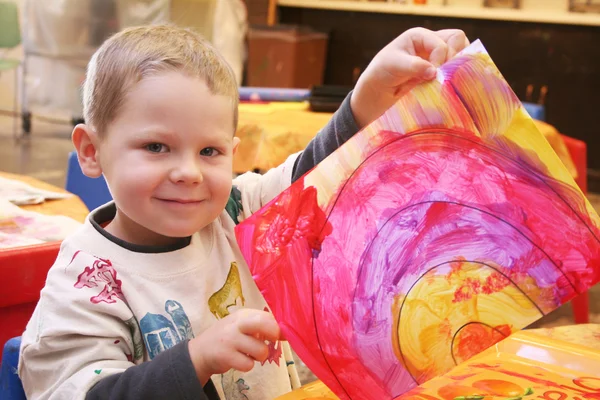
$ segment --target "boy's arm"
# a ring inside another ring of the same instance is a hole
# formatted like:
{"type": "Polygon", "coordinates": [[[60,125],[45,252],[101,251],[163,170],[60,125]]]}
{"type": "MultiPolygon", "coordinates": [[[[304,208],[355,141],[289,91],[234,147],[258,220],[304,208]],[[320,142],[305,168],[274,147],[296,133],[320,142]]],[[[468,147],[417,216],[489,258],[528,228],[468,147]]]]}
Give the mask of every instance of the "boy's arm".
{"type": "Polygon", "coordinates": [[[123,372],[111,375],[103,379],[90,389],[85,398],[87,400],[124,399],[215,399],[219,399],[218,394],[210,378],[203,389],[198,379],[195,370],[191,361],[188,346],[187,340],[169,349],[162,352],[150,362],[146,362],[139,365],[130,367],[123,372]]]}
{"type": "Polygon", "coordinates": [[[359,131],[359,127],[356,122],[350,104],[352,91],[345,99],[340,107],[335,113],[326,126],[315,136],[296,160],[292,175],[292,182],[294,182],[332,153],[359,131]]]}

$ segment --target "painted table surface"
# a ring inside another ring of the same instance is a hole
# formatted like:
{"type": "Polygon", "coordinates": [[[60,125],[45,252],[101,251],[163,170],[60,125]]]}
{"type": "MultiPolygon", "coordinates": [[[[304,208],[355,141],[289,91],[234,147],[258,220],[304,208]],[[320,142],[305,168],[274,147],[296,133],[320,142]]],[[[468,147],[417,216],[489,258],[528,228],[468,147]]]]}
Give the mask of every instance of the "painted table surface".
{"type": "MultiPolygon", "coordinates": [[[[454,400],[458,398],[463,400],[522,399],[567,400],[600,399],[600,324],[587,324],[521,331],[512,335],[500,343],[466,362],[461,364],[445,375],[431,380],[399,397],[403,400],[454,400]]],[[[338,399],[321,381],[315,381],[277,400],[315,400],[338,399]]]]}
{"type": "MultiPolygon", "coordinates": [[[[266,104],[240,104],[238,129],[236,134],[241,140],[240,146],[234,158],[234,172],[241,173],[254,169],[267,170],[283,163],[288,156],[304,149],[309,142],[327,123],[333,114],[312,112],[308,108],[308,103],[280,103],[274,102],[266,104]]],[[[536,119],[535,124],[538,129],[545,137],[573,177],[576,178],[576,169],[564,142],[558,131],[551,125],[536,119]]]]}
{"type": "MultiPolygon", "coordinates": [[[[79,222],[84,222],[89,212],[84,203],[75,195],[65,199],[49,200],[37,205],[31,205],[21,206],[24,210],[32,211],[47,215],[61,215],[69,217],[79,222]]],[[[4,172],[0,172],[0,177],[21,181],[37,188],[63,193],[68,193],[63,189],[55,186],[25,175],[13,174],[4,172]]]]}

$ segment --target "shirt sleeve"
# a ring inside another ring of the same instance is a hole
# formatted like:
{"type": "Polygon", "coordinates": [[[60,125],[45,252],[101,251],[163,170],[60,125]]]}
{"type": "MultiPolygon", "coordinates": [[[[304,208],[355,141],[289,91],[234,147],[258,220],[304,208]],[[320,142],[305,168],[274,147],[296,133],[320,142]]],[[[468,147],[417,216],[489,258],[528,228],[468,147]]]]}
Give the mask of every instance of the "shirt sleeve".
{"type": "MultiPolygon", "coordinates": [[[[114,384],[110,391],[102,391],[104,384],[90,392],[91,398],[137,398],[135,388],[127,392],[120,390],[123,383],[133,384],[130,377],[135,377],[144,387],[139,393],[163,393],[167,391],[172,399],[206,398],[198,380],[189,379],[189,375],[194,373],[190,361],[174,359],[178,351],[183,352],[181,348],[166,353],[155,361],[143,363],[143,344],[137,323],[123,296],[117,276],[110,262],[81,252],[61,252],[54,266],[50,270],[38,304],[22,338],[18,372],[28,399],[84,399],[95,385],[116,374],[121,375],[114,384]],[[161,370],[164,377],[171,377],[175,374],[181,379],[159,380],[155,377],[161,370]]],[[[138,398],[153,398],[151,395],[138,398]]]]}
{"type": "Polygon", "coordinates": [[[304,151],[291,156],[281,165],[268,171],[264,175],[248,172],[234,179],[232,192],[226,210],[237,224],[257,211],[278,195],[294,182],[324,159],[359,131],[350,106],[351,93],[350,93],[325,127],[313,138],[304,151]]]}
{"type": "Polygon", "coordinates": [[[146,362],[139,365],[130,367],[123,372],[107,376],[90,389],[86,396],[85,400],[142,399],[187,399],[192,400],[219,399],[218,394],[211,380],[202,388],[195,373],[189,353],[187,340],[169,349],[162,352],[150,362],[146,362]]]}
{"type": "Polygon", "coordinates": [[[293,154],[284,163],[279,166],[268,171],[263,175],[251,172],[244,173],[233,180],[233,186],[229,201],[225,209],[237,224],[251,215],[272,200],[283,191],[290,186],[294,163],[299,154],[293,154]]]}
{"type": "Polygon", "coordinates": [[[345,99],[327,124],[311,141],[306,148],[297,158],[294,167],[292,177],[292,182],[294,182],[318,164],[358,132],[359,128],[354,118],[350,104],[352,91],[345,99]]]}

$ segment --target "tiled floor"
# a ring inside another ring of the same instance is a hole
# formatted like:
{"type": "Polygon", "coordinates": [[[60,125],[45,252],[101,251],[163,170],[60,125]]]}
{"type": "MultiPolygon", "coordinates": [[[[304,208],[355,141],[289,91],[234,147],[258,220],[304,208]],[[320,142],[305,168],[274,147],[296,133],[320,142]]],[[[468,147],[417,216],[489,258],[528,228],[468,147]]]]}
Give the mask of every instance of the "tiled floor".
{"type": "MultiPolygon", "coordinates": [[[[64,186],[68,152],[74,150],[70,141],[70,133],[71,127],[67,125],[54,125],[34,120],[33,130],[31,138],[15,142],[12,137],[12,119],[0,115],[0,171],[4,171],[29,175],[58,186],[64,186]]],[[[539,321],[533,326],[538,327],[542,326],[546,327],[569,324],[573,322],[571,307],[567,304],[539,321]]],[[[590,291],[591,318],[592,322],[600,323],[600,284],[590,291]]],[[[306,368],[300,367],[301,381],[306,382],[314,380],[312,374],[306,368]]],[[[591,194],[590,199],[596,210],[600,211],[600,195],[591,194]]]]}

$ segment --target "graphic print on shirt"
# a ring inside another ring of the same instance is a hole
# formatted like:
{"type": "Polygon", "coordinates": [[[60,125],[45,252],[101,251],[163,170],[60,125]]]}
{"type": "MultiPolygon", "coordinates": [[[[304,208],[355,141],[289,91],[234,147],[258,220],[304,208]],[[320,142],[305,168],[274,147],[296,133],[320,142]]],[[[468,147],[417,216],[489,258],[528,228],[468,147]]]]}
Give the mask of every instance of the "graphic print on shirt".
{"type": "Polygon", "coordinates": [[[240,190],[236,186],[232,186],[232,189],[227,203],[225,209],[236,225],[240,223],[239,216],[243,211],[243,207],[240,190]]]}
{"type": "Polygon", "coordinates": [[[143,359],[143,345],[142,336],[140,330],[139,325],[135,317],[133,317],[123,322],[129,329],[131,335],[134,351],[133,355],[127,354],[127,357],[130,362],[134,362],[143,359]]]}
{"type": "MultiPolygon", "coordinates": [[[[268,346],[268,354],[267,358],[263,361],[261,361],[261,365],[263,365],[267,362],[272,363],[276,363],[279,367],[282,354],[282,343],[279,341],[274,342],[266,341],[268,346]]],[[[269,309],[265,306],[264,311],[269,312],[269,309]]]]}
{"type": "Polygon", "coordinates": [[[117,278],[117,273],[109,259],[103,259],[77,251],[74,255],[69,265],[81,254],[87,256],[90,260],[84,270],[78,277],[74,287],[78,289],[87,288],[101,288],[100,292],[96,296],[92,296],[90,300],[94,305],[103,302],[111,304],[116,303],[117,299],[125,301],[125,298],[121,289],[122,282],[117,278]]]}
{"type": "Polygon", "coordinates": [[[217,319],[221,319],[230,314],[228,308],[236,305],[239,298],[242,307],[245,303],[245,300],[242,291],[241,281],[238,267],[236,261],[230,263],[230,269],[224,285],[209,298],[208,303],[209,308],[212,313],[217,319]]]}
{"type": "Polygon", "coordinates": [[[167,300],[165,304],[165,310],[169,317],[158,314],[147,313],[140,321],[140,326],[145,344],[149,354],[150,359],[152,359],[161,352],[172,347],[185,340],[194,338],[194,334],[189,320],[182,306],[179,302],[172,300],[167,300]]]}
{"type": "Polygon", "coordinates": [[[248,398],[244,392],[249,390],[250,388],[242,378],[237,378],[236,380],[237,371],[232,369],[226,373],[221,375],[221,382],[225,399],[230,400],[247,400],[248,398]]]}
{"type": "MultiPolygon", "coordinates": [[[[208,301],[208,305],[211,312],[217,320],[224,318],[230,314],[229,308],[237,305],[239,299],[241,307],[246,303],[242,291],[241,280],[237,263],[234,261],[230,263],[230,268],[225,282],[222,287],[211,296],[208,301]]],[[[231,370],[226,373],[221,375],[221,384],[226,400],[247,400],[248,398],[244,392],[251,389],[241,377],[235,377],[239,373],[234,370],[231,370]]]]}

